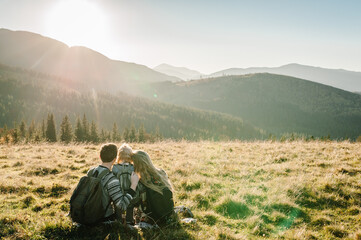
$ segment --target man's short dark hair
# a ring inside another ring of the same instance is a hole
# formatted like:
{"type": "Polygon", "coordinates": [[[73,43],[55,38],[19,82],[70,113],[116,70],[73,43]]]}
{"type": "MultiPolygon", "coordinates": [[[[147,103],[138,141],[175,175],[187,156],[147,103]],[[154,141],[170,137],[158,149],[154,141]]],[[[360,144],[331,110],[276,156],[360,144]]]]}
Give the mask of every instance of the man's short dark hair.
{"type": "Polygon", "coordinates": [[[102,145],[100,152],[100,157],[103,163],[104,162],[110,162],[114,160],[116,158],[117,154],[117,147],[116,145],[112,143],[110,143],[102,145]]]}

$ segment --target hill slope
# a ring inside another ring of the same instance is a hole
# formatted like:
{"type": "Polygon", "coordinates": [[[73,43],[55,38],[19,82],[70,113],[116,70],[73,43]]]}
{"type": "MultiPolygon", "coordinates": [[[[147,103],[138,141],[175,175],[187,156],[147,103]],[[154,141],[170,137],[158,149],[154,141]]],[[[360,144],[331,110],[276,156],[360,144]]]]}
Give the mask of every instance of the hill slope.
{"type": "Polygon", "coordinates": [[[188,69],[183,67],[176,67],[166,64],[162,64],[153,68],[153,70],[157,71],[164,74],[177,77],[183,80],[188,80],[200,78],[203,74],[197,71],[188,69]]]}
{"type": "Polygon", "coordinates": [[[167,81],[180,81],[180,79],[162,74],[142,65],[112,60],[101,54],[85,47],[69,47],[63,43],[34,33],[19,31],[12,31],[4,29],[0,29],[0,63],[11,66],[29,69],[57,76],[67,80],[68,86],[80,90],[86,90],[93,89],[115,92],[120,90],[124,92],[137,93],[139,88],[146,88],[149,83],[167,81]]]}
{"type": "Polygon", "coordinates": [[[356,72],[339,69],[329,69],[317,67],[301,65],[299,64],[290,64],[274,68],[264,68],[260,67],[241,69],[243,68],[233,68],[220,71],[209,75],[209,77],[215,77],[231,75],[241,75],[253,73],[270,73],[291,76],[299,78],[313,81],[319,83],[331,86],[352,92],[361,91],[361,72],[356,72]]]}
{"type": "Polygon", "coordinates": [[[44,118],[48,112],[53,112],[59,125],[62,117],[68,114],[74,125],[75,117],[86,114],[88,118],[97,122],[99,126],[110,130],[115,121],[121,131],[132,124],[139,126],[142,122],[146,129],[153,132],[157,127],[165,138],[198,140],[203,139],[248,139],[263,138],[261,132],[249,124],[245,123],[239,118],[223,114],[181,107],[152,100],[131,96],[124,94],[112,95],[108,93],[99,93],[95,91],[84,93],[61,87],[62,82],[54,84],[57,79],[35,72],[26,71],[0,65],[0,128],[4,125],[13,126],[14,121],[19,122],[23,119],[29,122],[33,119],[39,122],[44,118]]]}
{"type": "Polygon", "coordinates": [[[241,76],[230,76],[185,82],[176,84],[168,83],[155,84],[156,89],[159,99],[176,104],[227,113],[239,117],[267,131],[278,135],[293,132],[309,134],[315,136],[325,136],[329,134],[333,137],[356,137],[361,135],[361,96],[356,94],[320,84],[304,80],[286,76],[270,74],[253,74],[241,76]]]}

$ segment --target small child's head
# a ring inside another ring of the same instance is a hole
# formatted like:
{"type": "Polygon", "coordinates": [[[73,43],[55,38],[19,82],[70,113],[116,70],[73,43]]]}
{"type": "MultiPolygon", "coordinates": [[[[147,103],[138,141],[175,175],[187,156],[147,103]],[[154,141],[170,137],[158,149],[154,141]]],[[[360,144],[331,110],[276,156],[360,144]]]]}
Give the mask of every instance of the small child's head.
{"type": "Polygon", "coordinates": [[[131,157],[132,157],[133,153],[134,154],[132,149],[128,144],[124,143],[124,144],[120,146],[118,153],[117,162],[120,163],[124,162],[127,163],[131,163],[132,161],[131,157]]]}
{"type": "Polygon", "coordinates": [[[100,157],[102,162],[107,162],[105,163],[112,162],[117,156],[117,146],[114,144],[112,143],[102,144],[100,151],[100,157]]]}

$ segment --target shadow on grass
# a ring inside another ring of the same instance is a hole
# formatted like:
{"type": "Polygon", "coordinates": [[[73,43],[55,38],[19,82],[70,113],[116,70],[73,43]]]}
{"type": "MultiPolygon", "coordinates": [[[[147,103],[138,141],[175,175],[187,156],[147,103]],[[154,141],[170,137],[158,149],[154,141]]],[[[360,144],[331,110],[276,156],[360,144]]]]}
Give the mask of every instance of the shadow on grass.
{"type": "Polygon", "coordinates": [[[54,197],[54,198],[58,198],[66,194],[70,189],[71,188],[67,187],[57,184],[53,184],[51,188],[46,188],[43,186],[38,187],[32,190],[32,192],[43,198],[54,197]]]}
{"type": "Polygon", "coordinates": [[[205,224],[209,226],[213,226],[217,223],[218,219],[217,216],[210,214],[208,214],[206,215],[200,219],[202,223],[203,222],[205,224]]]}
{"type": "Polygon", "coordinates": [[[288,190],[288,195],[295,198],[295,203],[303,207],[320,210],[340,208],[344,209],[348,208],[350,205],[349,199],[353,199],[353,201],[357,200],[357,196],[353,193],[351,194],[343,191],[342,187],[338,186],[332,186],[327,184],[326,186],[319,191],[313,190],[309,188],[305,187],[296,192],[296,191],[288,190]]]}
{"type": "Polygon", "coordinates": [[[21,195],[27,193],[29,189],[28,187],[22,187],[24,186],[19,187],[9,186],[0,185],[0,193],[3,194],[8,194],[15,193],[19,195],[21,195]]]}
{"type": "Polygon", "coordinates": [[[309,223],[311,219],[303,210],[297,207],[284,203],[275,203],[263,206],[264,213],[260,217],[261,221],[259,221],[254,224],[250,225],[251,230],[253,235],[259,236],[268,237],[272,234],[277,234],[293,227],[299,224],[304,223],[309,223]]]}
{"type": "Polygon", "coordinates": [[[127,228],[123,225],[118,222],[114,222],[111,224],[103,224],[98,226],[92,227],[82,226],[78,227],[71,225],[67,225],[59,223],[57,224],[49,224],[42,229],[42,236],[47,239],[51,239],[55,240],[60,239],[84,239],[82,240],[93,239],[98,240],[105,239],[109,240],[116,239],[142,239],[146,240],[151,239],[193,239],[182,227],[180,224],[169,226],[165,226],[159,229],[143,230],[132,229],[127,228]]]}
{"type": "Polygon", "coordinates": [[[268,205],[264,207],[265,212],[271,213],[274,211],[276,211],[285,215],[285,217],[279,217],[272,221],[271,222],[278,228],[283,229],[287,229],[294,225],[298,223],[308,223],[312,220],[311,219],[308,214],[301,209],[288,204],[282,203],[277,203],[269,205],[268,205]]]}
{"type": "Polygon", "coordinates": [[[16,218],[3,218],[1,219],[0,220],[0,238],[11,236],[16,232],[16,228],[15,225],[19,223],[23,223],[23,221],[16,218]]]}
{"type": "Polygon", "coordinates": [[[223,215],[224,216],[234,219],[244,219],[253,214],[253,211],[245,204],[241,202],[237,202],[230,200],[226,200],[226,201],[219,205],[215,208],[216,212],[223,215]]]}

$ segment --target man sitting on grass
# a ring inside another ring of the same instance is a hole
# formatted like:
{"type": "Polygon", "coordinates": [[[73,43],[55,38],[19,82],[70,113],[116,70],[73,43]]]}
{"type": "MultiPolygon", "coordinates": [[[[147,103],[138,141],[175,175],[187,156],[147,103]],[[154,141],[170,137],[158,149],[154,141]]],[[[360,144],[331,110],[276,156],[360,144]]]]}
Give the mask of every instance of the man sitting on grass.
{"type": "Polygon", "coordinates": [[[89,170],[86,176],[82,177],[77,186],[70,200],[70,215],[73,221],[85,225],[93,225],[102,222],[116,220],[115,208],[121,211],[126,210],[132,199],[135,195],[135,191],[139,181],[138,175],[133,172],[131,176],[131,185],[129,190],[125,193],[122,192],[119,180],[114,175],[111,171],[112,166],[116,159],[117,155],[117,145],[110,143],[102,145],[100,152],[100,158],[102,163],[98,166],[89,170]]]}

